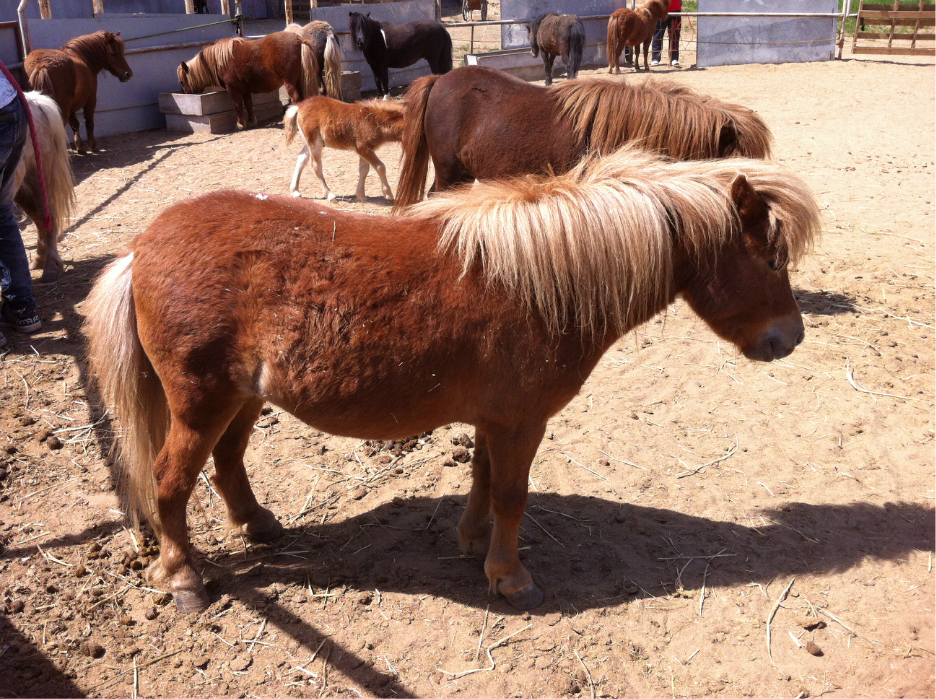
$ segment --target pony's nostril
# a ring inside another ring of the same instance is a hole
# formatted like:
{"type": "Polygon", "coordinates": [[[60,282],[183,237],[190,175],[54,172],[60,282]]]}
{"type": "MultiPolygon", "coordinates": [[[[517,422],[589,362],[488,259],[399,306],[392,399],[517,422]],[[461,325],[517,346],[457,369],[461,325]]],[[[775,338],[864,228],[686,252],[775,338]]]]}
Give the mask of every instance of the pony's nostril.
{"type": "Polygon", "coordinates": [[[801,330],[796,339],[795,344],[798,345],[802,343],[805,338],[805,329],[801,330]]]}

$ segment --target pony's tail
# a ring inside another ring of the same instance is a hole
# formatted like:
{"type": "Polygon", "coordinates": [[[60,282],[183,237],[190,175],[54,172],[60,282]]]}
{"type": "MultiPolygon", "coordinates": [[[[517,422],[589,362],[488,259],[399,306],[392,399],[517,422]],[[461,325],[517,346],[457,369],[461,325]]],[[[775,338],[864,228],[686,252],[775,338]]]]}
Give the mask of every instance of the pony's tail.
{"type": "Polygon", "coordinates": [[[620,32],[620,16],[613,12],[609,20],[607,31],[607,43],[606,50],[609,68],[614,65],[614,59],[619,55],[619,46],[618,39],[620,32]]]}
{"type": "Polygon", "coordinates": [[[404,153],[396,199],[392,210],[392,214],[399,214],[407,207],[422,199],[428,173],[429,149],[425,129],[425,116],[428,98],[435,82],[442,76],[430,75],[418,79],[412,83],[406,93],[405,122],[402,143],[404,153]]]}
{"type": "Polygon", "coordinates": [[[284,132],[284,136],[286,140],[286,144],[290,145],[294,139],[298,131],[298,118],[299,106],[295,105],[290,105],[287,109],[283,118],[284,132]]]}
{"type": "Polygon", "coordinates": [[[344,57],[337,39],[334,32],[330,32],[327,36],[324,54],[325,72],[325,84],[327,96],[337,100],[343,100],[341,82],[344,57]]]}
{"type": "Polygon", "coordinates": [[[158,535],[160,529],[157,500],[157,488],[152,466],[168,435],[170,417],[167,400],[161,383],[140,342],[132,288],[132,270],[133,254],[131,253],[109,264],[95,283],[88,298],[88,312],[84,327],[89,340],[89,359],[104,403],[112,416],[118,420],[122,429],[118,458],[122,465],[121,491],[136,523],[141,513],[146,517],[158,535]]]}
{"type": "Polygon", "coordinates": [[[570,26],[570,34],[569,38],[570,46],[569,54],[570,60],[570,65],[566,67],[568,78],[573,79],[577,77],[582,59],[585,40],[585,33],[584,26],[581,21],[577,21],[570,26]]]}
{"type": "MultiPolygon", "coordinates": [[[[52,224],[52,233],[57,241],[61,239],[71,219],[75,204],[74,183],[68,148],[68,140],[60,110],[52,98],[37,92],[30,92],[25,94],[31,110],[40,148],[52,224]]],[[[27,139],[23,159],[26,163],[27,172],[32,168],[36,168],[31,139],[27,139]]]]}
{"type": "Polygon", "coordinates": [[[444,30],[445,35],[439,59],[439,65],[440,67],[439,74],[445,74],[449,72],[453,69],[453,61],[452,57],[453,53],[453,44],[451,36],[447,30],[444,30]]]}
{"type": "Polygon", "coordinates": [[[302,95],[304,99],[315,96],[319,94],[319,84],[318,80],[319,72],[319,63],[312,44],[305,39],[301,39],[301,58],[302,74],[301,78],[302,86],[302,95]]]}

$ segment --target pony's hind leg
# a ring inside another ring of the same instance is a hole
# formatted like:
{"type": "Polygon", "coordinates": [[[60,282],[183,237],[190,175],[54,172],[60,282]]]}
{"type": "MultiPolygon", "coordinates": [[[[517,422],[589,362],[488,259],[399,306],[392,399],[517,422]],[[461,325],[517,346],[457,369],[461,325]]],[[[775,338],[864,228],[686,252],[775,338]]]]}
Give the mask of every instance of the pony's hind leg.
{"type": "Polygon", "coordinates": [[[491,482],[490,461],[485,434],[477,429],[475,436],[475,451],[472,460],[472,483],[465,510],[457,526],[460,550],[463,554],[484,557],[488,553],[491,535],[491,509],[490,488],[491,482]]]}
{"type": "MultiPolygon", "coordinates": [[[[58,252],[58,241],[54,231],[47,231],[42,222],[44,218],[41,203],[37,203],[32,197],[31,193],[40,191],[38,181],[35,186],[21,187],[15,198],[15,202],[36,226],[37,234],[36,254],[31,265],[32,269],[42,269],[42,275],[40,281],[48,283],[58,280],[64,270],[64,263],[58,252]],[[26,189],[30,194],[25,195],[26,189]]],[[[26,178],[39,180],[37,175],[29,173],[26,178]]],[[[51,214],[54,221],[54,210],[51,214]]]]}
{"type": "Polygon", "coordinates": [[[513,429],[499,428],[486,430],[491,464],[491,480],[490,495],[494,521],[490,546],[485,563],[485,571],[492,589],[502,593],[511,605],[519,609],[530,609],[542,603],[543,594],[519,559],[518,542],[520,524],[526,507],[529,469],[545,430],[545,421],[539,423],[522,425],[513,429]]]}
{"type": "Polygon", "coordinates": [[[324,146],[324,142],[319,134],[309,145],[311,151],[311,155],[314,163],[315,172],[323,188],[323,195],[327,201],[331,201],[337,198],[335,194],[329,188],[324,177],[322,162],[322,153],[324,146]]]}
{"type": "Polygon", "coordinates": [[[76,114],[74,112],[69,115],[69,123],[74,135],[74,139],[71,145],[79,154],[86,154],[87,150],[80,136],[80,124],[76,114]]]}
{"type": "Polygon", "coordinates": [[[96,95],[92,95],[85,104],[83,111],[88,144],[90,149],[93,153],[97,153],[98,151],[94,134],[94,114],[96,106],[96,95]]]}
{"type": "Polygon", "coordinates": [[[359,203],[366,203],[365,186],[365,182],[370,166],[368,162],[363,155],[360,155],[359,160],[359,180],[356,193],[356,198],[359,203]]]}
{"type": "Polygon", "coordinates": [[[293,197],[300,197],[301,195],[299,191],[299,181],[302,173],[308,163],[310,156],[310,150],[308,144],[305,144],[298,155],[293,177],[290,186],[290,192],[293,197]]]}
{"type": "Polygon", "coordinates": [[[277,538],[283,534],[284,529],[272,512],[259,504],[249,484],[244,463],[244,456],[254,425],[262,410],[263,400],[259,398],[250,398],[231,422],[213,450],[215,473],[211,480],[226,504],[229,531],[241,532],[256,542],[267,542],[277,538]]]}
{"type": "Polygon", "coordinates": [[[392,204],[394,199],[392,190],[386,175],[386,167],[373,150],[366,148],[362,148],[357,151],[361,159],[360,172],[360,176],[357,195],[359,201],[365,201],[364,188],[368,162],[377,173],[380,179],[382,192],[388,204],[392,204]]]}

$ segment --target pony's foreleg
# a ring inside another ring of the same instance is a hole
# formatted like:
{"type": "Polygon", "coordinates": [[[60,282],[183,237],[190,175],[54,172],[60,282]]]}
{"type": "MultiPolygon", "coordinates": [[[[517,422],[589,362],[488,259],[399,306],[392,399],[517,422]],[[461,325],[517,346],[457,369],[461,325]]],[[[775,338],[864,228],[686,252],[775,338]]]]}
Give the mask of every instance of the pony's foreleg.
{"type": "Polygon", "coordinates": [[[238,91],[232,90],[229,86],[228,93],[233,102],[237,116],[237,120],[242,129],[248,129],[248,121],[252,116],[252,109],[245,116],[245,103],[244,96],[238,91]]]}
{"type": "Polygon", "coordinates": [[[254,425],[263,407],[263,399],[255,398],[247,401],[229,425],[213,451],[215,471],[212,481],[225,503],[229,530],[245,534],[255,542],[269,542],[281,536],[284,530],[271,511],[261,506],[257,501],[248,481],[243,459],[254,425]]]}
{"type": "Polygon", "coordinates": [[[485,563],[485,569],[491,588],[503,594],[511,605],[519,609],[528,609],[538,606],[543,600],[543,594],[519,559],[518,540],[520,525],[526,506],[529,469],[545,430],[545,421],[522,425],[514,429],[498,428],[486,430],[491,463],[491,502],[494,519],[490,548],[485,563]]]}
{"type": "Polygon", "coordinates": [[[382,192],[388,204],[392,204],[394,199],[392,190],[386,175],[386,167],[373,150],[369,149],[359,149],[358,153],[361,159],[361,173],[358,185],[358,199],[363,202],[365,200],[364,193],[364,189],[365,179],[367,172],[366,168],[368,163],[372,166],[377,173],[380,179],[382,192]]]}
{"type": "Polygon", "coordinates": [[[253,111],[252,98],[252,94],[248,91],[244,93],[244,103],[247,115],[247,119],[251,127],[258,127],[258,121],[253,111]]]}
{"type": "Polygon", "coordinates": [[[465,509],[457,527],[460,551],[464,554],[485,557],[490,547],[491,529],[491,508],[490,487],[491,483],[490,460],[488,452],[486,435],[481,430],[476,430],[474,455],[472,459],[472,483],[465,509]]]}
{"type": "Polygon", "coordinates": [[[324,178],[322,162],[322,153],[324,146],[324,142],[320,134],[309,144],[311,155],[313,160],[316,174],[321,183],[323,190],[323,195],[327,201],[331,201],[337,198],[335,194],[330,190],[324,178]]]}
{"type": "Polygon", "coordinates": [[[302,173],[308,162],[310,155],[310,150],[308,145],[306,143],[298,155],[293,177],[290,186],[290,192],[293,197],[300,197],[301,195],[299,191],[299,181],[302,173]]]}

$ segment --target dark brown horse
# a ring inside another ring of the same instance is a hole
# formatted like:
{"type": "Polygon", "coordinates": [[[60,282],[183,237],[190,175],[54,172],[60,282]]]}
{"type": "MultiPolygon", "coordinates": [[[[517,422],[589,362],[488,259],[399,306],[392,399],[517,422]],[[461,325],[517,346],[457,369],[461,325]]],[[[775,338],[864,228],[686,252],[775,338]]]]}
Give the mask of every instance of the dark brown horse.
{"type": "Polygon", "coordinates": [[[37,230],[36,254],[32,262],[32,269],[42,269],[41,282],[57,281],[64,269],[64,264],[58,252],[58,241],[63,236],[74,207],[74,186],[66,132],[60,111],[52,98],[35,91],[24,93],[30,108],[39,146],[49,208],[51,228],[46,229],[41,181],[31,137],[26,139],[22,156],[16,170],[14,179],[15,195],[14,201],[33,222],[37,230]]]}
{"type": "Polygon", "coordinates": [[[312,42],[319,65],[319,80],[321,94],[337,100],[342,100],[341,78],[343,67],[343,54],[333,28],[325,21],[314,21],[302,26],[295,24],[288,24],[285,30],[298,34],[305,39],[312,42]]]}
{"type": "Polygon", "coordinates": [[[404,156],[394,212],[423,198],[430,155],[435,169],[435,182],[431,191],[441,191],[475,179],[492,179],[528,173],[565,172],[588,153],[607,153],[630,141],[680,160],[734,156],[768,158],[772,136],[760,117],[747,108],[703,96],[682,85],[666,81],[626,82],[609,79],[579,79],[548,88],[534,86],[494,68],[473,66],[461,68],[445,76],[427,76],[414,81],[407,94],[407,112],[403,144],[404,156]]]}
{"type": "Polygon", "coordinates": [[[285,86],[293,105],[319,93],[319,67],[312,43],[302,38],[297,33],[282,31],[254,40],[238,37],[222,39],[201,51],[194,59],[182,63],[176,71],[184,93],[199,93],[209,86],[218,85],[225,88],[234,103],[241,128],[257,124],[252,105],[252,93],[266,93],[285,86]]]}
{"type": "Polygon", "coordinates": [[[74,147],[81,153],[85,153],[86,149],[79,133],[78,111],[83,110],[88,143],[92,151],[98,151],[94,134],[94,114],[96,105],[97,75],[105,69],[122,82],[130,80],[133,74],[124,56],[125,47],[120,35],[105,31],[99,31],[92,34],[74,38],[59,50],[49,49],[39,49],[29,53],[24,64],[31,88],[52,97],[74,134],[74,147]]]}
{"type": "Polygon", "coordinates": [[[383,97],[389,95],[389,68],[403,68],[412,65],[421,59],[426,59],[433,74],[445,74],[452,70],[452,39],[442,23],[431,20],[420,20],[398,25],[378,21],[371,18],[369,13],[349,12],[349,26],[353,42],[362,52],[374,75],[378,96],[383,97]]]}
{"type": "Polygon", "coordinates": [[[107,404],[122,426],[122,455],[131,499],[148,517],[161,539],[161,555],[147,572],[151,582],[165,578],[182,611],[198,611],[209,601],[193,557],[186,524],[186,503],[209,456],[214,455],[214,484],[226,504],[230,527],[263,542],[281,535],[284,527],[253,497],[243,461],[250,434],[265,402],[272,402],[322,431],[364,439],[395,439],[457,421],[476,425],[472,488],[457,532],[463,552],[483,557],[490,586],[518,608],[535,607],[544,597],[518,556],[518,533],[526,502],[529,469],[549,419],[575,396],[605,351],[623,334],[665,309],[679,293],[720,337],[735,343],[747,358],[768,361],[788,355],[804,337],[804,326],[790,287],[787,265],[807,249],[819,225],[819,210],[803,181],[761,160],[674,162],[634,150],[582,165],[562,177],[484,183],[425,202],[408,217],[378,217],[342,212],[297,199],[224,191],[175,205],[163,213],[98,280],[89,299],[87,328],[93,367],[107,404]]]}
{"type": "Polygon", "coordinates": [[[532,54],[535,58],[542,51],[547,86],[552,85],[553,63],[557,55],[561,56],[567,72],[568,79],[575,79],[581,64],[585,39],[584,25],[576,15],[559,15],[550,12],[538,16],[528,26],[528,36],[532,54]]]}
{"type": "Polygon", "coordinates": [[[636,48],[634,61],[635,69],[639,71],[639,59],[640,49],[642,45],[645,69],[649,71],[648,53],[657,22],[668,18],[668,0],[649,0],[635,10],[621,8],[614,11],[609,20],[607,34],[607,55],[609,63],[609,73],[620,73],[620,53],[626,48],[636,48]]]}

